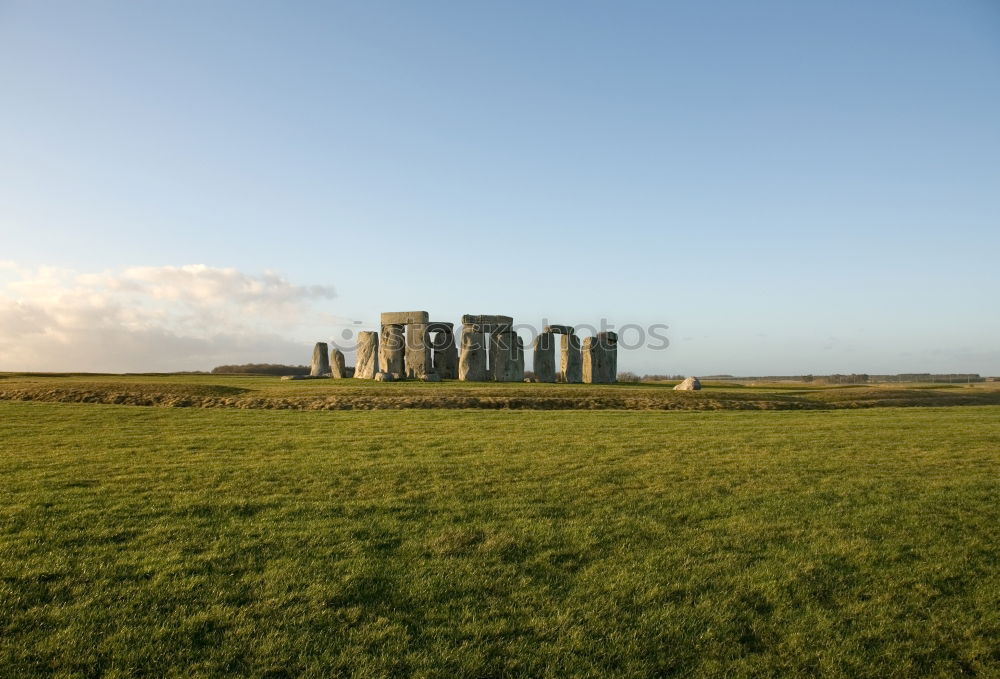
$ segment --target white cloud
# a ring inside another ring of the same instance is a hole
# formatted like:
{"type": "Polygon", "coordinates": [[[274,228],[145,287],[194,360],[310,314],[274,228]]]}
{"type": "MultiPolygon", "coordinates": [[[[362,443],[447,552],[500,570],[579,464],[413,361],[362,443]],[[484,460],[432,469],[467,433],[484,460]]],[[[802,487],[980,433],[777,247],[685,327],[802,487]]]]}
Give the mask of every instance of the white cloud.
{"type": "Polygon", "coordinates": [[[128,268],[119,272],[83,273],[51,267],[27,269],[5,261],[0,268],[0,371],[161,371],[210,368],[222,363],[305,361],[308,355],[309,337],[303,338],[312,320],[327,312],[314,308],[317,303],[335,297],[332,286],[297,286],[276,272],[253,275],[230,268],[216,268],[200,265],[128,268]]]}

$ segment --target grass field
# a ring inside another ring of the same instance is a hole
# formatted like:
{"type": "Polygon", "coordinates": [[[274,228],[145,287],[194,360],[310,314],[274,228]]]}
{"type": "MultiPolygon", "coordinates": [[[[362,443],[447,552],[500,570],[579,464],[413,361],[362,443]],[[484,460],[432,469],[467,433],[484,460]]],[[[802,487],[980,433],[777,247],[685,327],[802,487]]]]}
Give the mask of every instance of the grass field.
{"type": "MultiPolygon", "coordinates": [[[[32,401],[0,401],[0,676],[130,677],[249,676],[602,677],[713,676],[937,677],[1000,676],[1000,406],[689,412],[501,410],[375,410],[363,412],[222,408],[154,408],[32,401]]],[[[183,385],[233,386],[214,377],[183,381],[183,385]]]]}
{"type": "Polygon", "coordinates": [[[352,379],[285,382],[273,377],[214,375],[41,375],[0,373],[0,400],[95,403],[191,407],[325,410],[430,409],[651,410],[812,410],[895,406],[1000,405],[1000,383],[962,384],[832,386],[784,383],[749,386],[737,383],[705,382],[703,391],[673,392],[673,383],[597,385],[572,384],[477,383],[453,381],[430,383],[415,381],[388,383],[352,379]]]}

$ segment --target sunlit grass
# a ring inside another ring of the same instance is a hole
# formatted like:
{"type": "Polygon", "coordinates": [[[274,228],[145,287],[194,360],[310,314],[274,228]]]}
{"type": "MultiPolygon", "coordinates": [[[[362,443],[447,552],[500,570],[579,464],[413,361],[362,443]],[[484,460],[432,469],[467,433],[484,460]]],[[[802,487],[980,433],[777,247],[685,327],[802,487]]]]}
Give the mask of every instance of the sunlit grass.
{"type": "Polygon", "coordinates": [[[696,413],[407,410],[360,412],[139,408],[123,406],[0,402],[0,675],[18,676],[593,676],[988,676],[1000,673],[1000,407],[696,413]]]}

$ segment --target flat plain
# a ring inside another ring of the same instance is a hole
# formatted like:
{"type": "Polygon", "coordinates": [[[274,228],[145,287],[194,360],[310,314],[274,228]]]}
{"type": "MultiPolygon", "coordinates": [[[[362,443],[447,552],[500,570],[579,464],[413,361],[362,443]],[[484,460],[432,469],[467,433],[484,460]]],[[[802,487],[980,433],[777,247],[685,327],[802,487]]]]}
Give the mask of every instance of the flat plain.
{"type": "Polygon", "coordinates": [[[0,676],[541,677],[767,676],[884,677],[1000,676],[1000,407],[988,386],[822,388],[719,385],[688,395],[655,385],[376,385],[360,381],[283,383],[274,378],[6,375],[0,386],[0,676]]]}

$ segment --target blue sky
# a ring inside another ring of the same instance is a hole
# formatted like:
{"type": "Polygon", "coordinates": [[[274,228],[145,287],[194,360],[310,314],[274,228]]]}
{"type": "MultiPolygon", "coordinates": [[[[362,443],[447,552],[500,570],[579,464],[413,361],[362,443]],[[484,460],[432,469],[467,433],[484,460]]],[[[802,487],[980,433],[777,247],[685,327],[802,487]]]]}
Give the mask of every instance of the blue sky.
{"type": "Polygon", "coordinates": [[[791,2],[508,3],[0,2],[0,369],[152,370],[209,368],[224,361],[304,362],[315,339],[344,339],[343,330],[373,327],[381,310],[427,309],[435,319],[457,321],[461,313],[505,313],[524,323],[669,325],[669,349],[622,351],[621,369],[655,373],[1000,372],[1000,5],[990,0],[791,2]]]}

